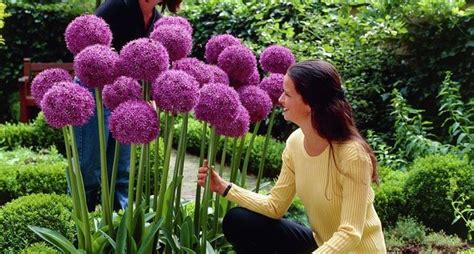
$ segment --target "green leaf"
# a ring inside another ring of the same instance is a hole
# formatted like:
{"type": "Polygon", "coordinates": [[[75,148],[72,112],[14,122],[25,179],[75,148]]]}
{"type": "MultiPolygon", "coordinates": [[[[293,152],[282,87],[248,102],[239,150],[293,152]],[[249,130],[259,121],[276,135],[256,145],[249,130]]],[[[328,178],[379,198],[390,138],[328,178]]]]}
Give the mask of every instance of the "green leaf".
{"type": "Polygon", "coordinates": [[[153,241],[155,236],[162,224],[163,220],[162,217],[157,223],[153,224],[150,231],[146,234],[141,244],[140,248],[137,253],[138,254],[142,254],[146,252],[150,245],[153,241]]]}
{"type": "Polygon", "coordinates": [[[209,254],[215,254],[215,252],[212,246],[209,241],[206,241],[206,253],[209,254]]]}
{"type": "Polygon", "coordinates": [[[118,229],[116,243],[116,253],[119,254],[124,254],[126,253],[127,233],[128,233],[127,226],[127,213],[129,213],[129,209],[127,208],[125,211],[124,215],[123,215],[118,229]]]}
{"type": "Polygon", "coordinates": [[[100,232],[108,241],[113,248],[116,249],[116,243],[108,234],[103,231],[104,230],[99,229],[98,232],[100,232]]]}
{"type": "Polygon", "coordinates": [[[79,253],[78,251],[72,243],[67,239],[63,236],[57,232],[49,229],[35,226],[28,226],[29,228],[43,239],[50,243],[65,253],[79,253]]]}

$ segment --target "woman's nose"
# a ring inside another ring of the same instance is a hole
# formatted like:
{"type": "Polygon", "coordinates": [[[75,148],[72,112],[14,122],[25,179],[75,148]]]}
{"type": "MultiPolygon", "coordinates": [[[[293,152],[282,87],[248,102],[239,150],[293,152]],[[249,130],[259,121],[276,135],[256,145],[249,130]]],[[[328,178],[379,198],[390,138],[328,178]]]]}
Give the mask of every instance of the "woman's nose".
{"type": "Polygon", "coordinates": [[[278,101],[282,106],[283,102],[284,98],[283,100],[284,94],[282,93],[278,99],[278,101]]]}

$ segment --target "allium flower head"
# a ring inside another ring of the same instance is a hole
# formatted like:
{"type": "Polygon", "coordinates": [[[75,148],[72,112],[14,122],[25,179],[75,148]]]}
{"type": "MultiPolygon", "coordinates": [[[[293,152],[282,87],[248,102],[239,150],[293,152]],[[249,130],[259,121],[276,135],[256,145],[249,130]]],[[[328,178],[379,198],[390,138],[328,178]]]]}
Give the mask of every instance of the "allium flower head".
{"type": "Polygon", "coordinates": [[[277,45],[273,45],[265,49],[262,54],[260,58],[260,63],[263,70],[268,71],[272,73],[276,73],[285,74],[290,66],[295,63],[295,57],[289,49],[282,46],[277,45]]]}
{"type": "Polygon", "coordinates": [[[118,54],[109,47],[97,44],[87,47],[74,57],[74,65],[75,73],[83,83],[90,87],[95,87],[100,88],[108,84],[111,84],[117,77],[116,65],[119,58],[118,54]]]}
{"type": "Polygon", "coordinates": [[[125,45],[120,52],[118,67],[121,75],[128,76],[138,80],[154,81],[162,72],[168,69],[169,65],[169,56],[167,50],[160,42],[146,38],[139,38],[141,39],[133,40],[125,45]]]}
{"type": "Polygon", "coordinates": [[[245,86],[238,90],[241,103],[247,110],[250,116],[250,122],[257,122],[262,120],[267,117],[270,112],[272,108],[272,101],[267,93],[257,86],[245,86]]]}
{"type": "Polygon", "coordinates": [[[69,81],[65,82],[58,82],[45,93],[41,102],[41,106],[48,124],[55,128],[61,128],[70,125],[77,126],[82,125],[89,121],[90,117],[94,114],[95,104],[91,91],[90,93],[87,89],[69,81]]]}
{"type": "Polygon", "coordinates": [[[244,81],[237,80],[233,79],[230,80],[230,85],[235,88],[237,89],[241,87],[248,86],[258,86],[260,82],[260,76],[258,70],[255,68],[251,75],[244,81]]]}
{"type": "Polygon", "coordinates": [[[42,99],[44,95],[56,82],[67,81],[72,81],[72,77],[66,70],[58,68],[48,69],[43,71],[36,75],[31,84],[31,93],[37,105],[40,105],[42,99]]]}
{"type": "Polygon", "coordinates": [[[214,77],[213,82],[218,83],[229,85],[229,78],[227,74],[221,69],[218,66],[214,65],[209,65],[209,64],[205,66],[212,72],[213,76],[214,77]]]}
{"type": "Polygon", "coordinates": [[[116,108],[120,104],[126,101],[131,100],[139,100],[142,96],[142,89],[139,83],[135,79],[125,76],[121,76],[115,80],[112,84],[106,85],[103,89],[102,94],[104,105],[108,108],[112,110],[116,108]]]}
{"type": "Polygon", "coordinates": [[[161,26],[168,25],[175,25],[183,27],[181,29],[186,31],[188,34],[192,35],[193,31],[192,27],[188,20],[186,18],[178,16],[164,16],[159,19],[154,25],[154,30],[155,30],[161,26]]]}
{"type": "Polygon", "coordinates": [[[192,37],[190,33],[189,33],[180,26],[176,25],[162,25],[155,28],[155,30],[151,33],[150,38],[155,40],[161,43],[167,50],[171,61],[175,61],[183,58],[187,56],[191,53],[192,47],[192,37]]]}
{"type": "Polygon", "coordinates": [[[257,66],[255,57],[251,50],[241,45],[231,46],[224,49],[218,58],[218,66],[222,69],[228,74],[229,78],[234,79],[241,81],[247,80],[257,66]]]}
{"type": "Polygon", "coordinates": [[[274,105],[278,105],[278,99],[281,95],[283,92],[283,86],[284,74],[272,73],[271,75],[263,79],[260,84],[260,88],[268,93],[274,105]]]}
{"type": "Polygon", "coordinates": [[[154,99],[158,107],[173,114],[189,112],[195,107],[199,99],[199,83],[190,75],[183,71],[177,70],[168,70],[160,75],[153,84],[152,93],[154,99]]]}
{"type": "Polygon", "coordinates": [[[152,141],[158,136],[159,128],[159,123],[156,112],[147,102],[139,100],[130,100],[121,104],[113,110],[109,119],[109,129],[111,130],[113,137],[121,143],[126,144],[146,144],[152,141]]]}
{"type": "Polygon", "coordinates": [[[105,45],[110,47],[112,40],[112,34],[110,29],[107,23],[101,18],[94,15],[83,15],[74,19],[67,27],[65,33],[65,39],[67,48],[75,55],[85,48],[92,45],[97,44],[105,45]]]}
{"type": "Polygon", "coordinates": [[[213,73],[208,70],[205,63],[195,58],[183,58],[173,63],[173,69],[178,70],[182,70],[196,79],[201,87],[205,84],[212,82],[214,78],[213,73]]]}
{"type": "Polygon", "coordinates": [[[246,109],[246,108],[241,105],[240,105],[237,112],[236,116],[232,122],[221,123],[221,124],[216,126],[216,133],[220,135],[231,137],[239,137],[244,135],[249,131],[250,119],[249,114],[246,109]]]}
{"type": "Polygon", "coordinates": [[[203,86],[200,90],[200,96],[199,101],[194,110],[197,119],[205,121],[214,126],[224,123],[229,123],[234,119],[238,108],[241,104],[239,100],[238,93],[232,88],[224,84],[218,83],[210,83],[203,86]]]}
{"type": "Polygon", "coordinates": [[[238,45],[242,45],[241,44],[240,40],[231,35],[227,34],[222,34],[220,35],[212,36],[206,44],[205,49],[205,57],[207,62],[211,64],[217,64],[220,53],[226,48],[230,46],[238,45]]]}

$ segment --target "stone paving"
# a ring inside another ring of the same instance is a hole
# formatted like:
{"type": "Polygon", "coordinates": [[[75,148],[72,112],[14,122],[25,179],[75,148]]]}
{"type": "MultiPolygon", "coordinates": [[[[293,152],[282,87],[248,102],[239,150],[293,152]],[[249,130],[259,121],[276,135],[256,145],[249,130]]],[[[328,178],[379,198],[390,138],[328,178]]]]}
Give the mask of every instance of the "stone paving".
{"type": "MultiPolygon", "coordinates": [[[[196,188],[197,172],[199,165],[199,157],[190,154],[186,154],[184,166],[184,174],[182,192],[182,198],[185,200],[194,200],[195,196],[196,188]]],[[[247,175],[246,186],[249,189],[254,188],[256,183],[256,177],[252,175],[247,175]]],[[[170,180],[173,174],[176,155],[176,151],[173,149],[171,156],[170,169],[169,176],[170,180]]],[[[230,167],[225,167],[224,170],[223,178],[227,180],[229,179],[230,171],[230,167]]],[[[216,170],[219,170],[219,164],[216,164],[216,170]]]]}

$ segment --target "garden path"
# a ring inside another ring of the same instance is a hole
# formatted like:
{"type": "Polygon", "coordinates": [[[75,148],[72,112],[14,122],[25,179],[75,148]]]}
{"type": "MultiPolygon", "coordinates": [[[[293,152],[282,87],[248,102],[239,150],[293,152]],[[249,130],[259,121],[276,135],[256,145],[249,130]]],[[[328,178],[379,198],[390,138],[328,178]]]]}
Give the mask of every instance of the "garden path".
{"type": "MultiPolygon", "coordinates": [[[[190,154],[186,154],[184,165],[184,174],[182,192],[182,198],[185,200],[194,200],[195,196],[196,188],[197,172],[199,165],[199,157],[190,154]]],[[[256,183],[256,176],[252,175],[248,175],[246,182],[246,188],[251,189],[255,187],[256,183]]],[[[171,156],[169,179],[168,184],[173,174],[173,173],[176,155],[176,150],[173,150],[171,156]]],[[[230,175],[230,168],[226,166],[224,169],[223,178],[228,180],[230,175]]],[[[216,170],[220,169],[219,168],[219,164],[216,164],[216,170]]]]}

